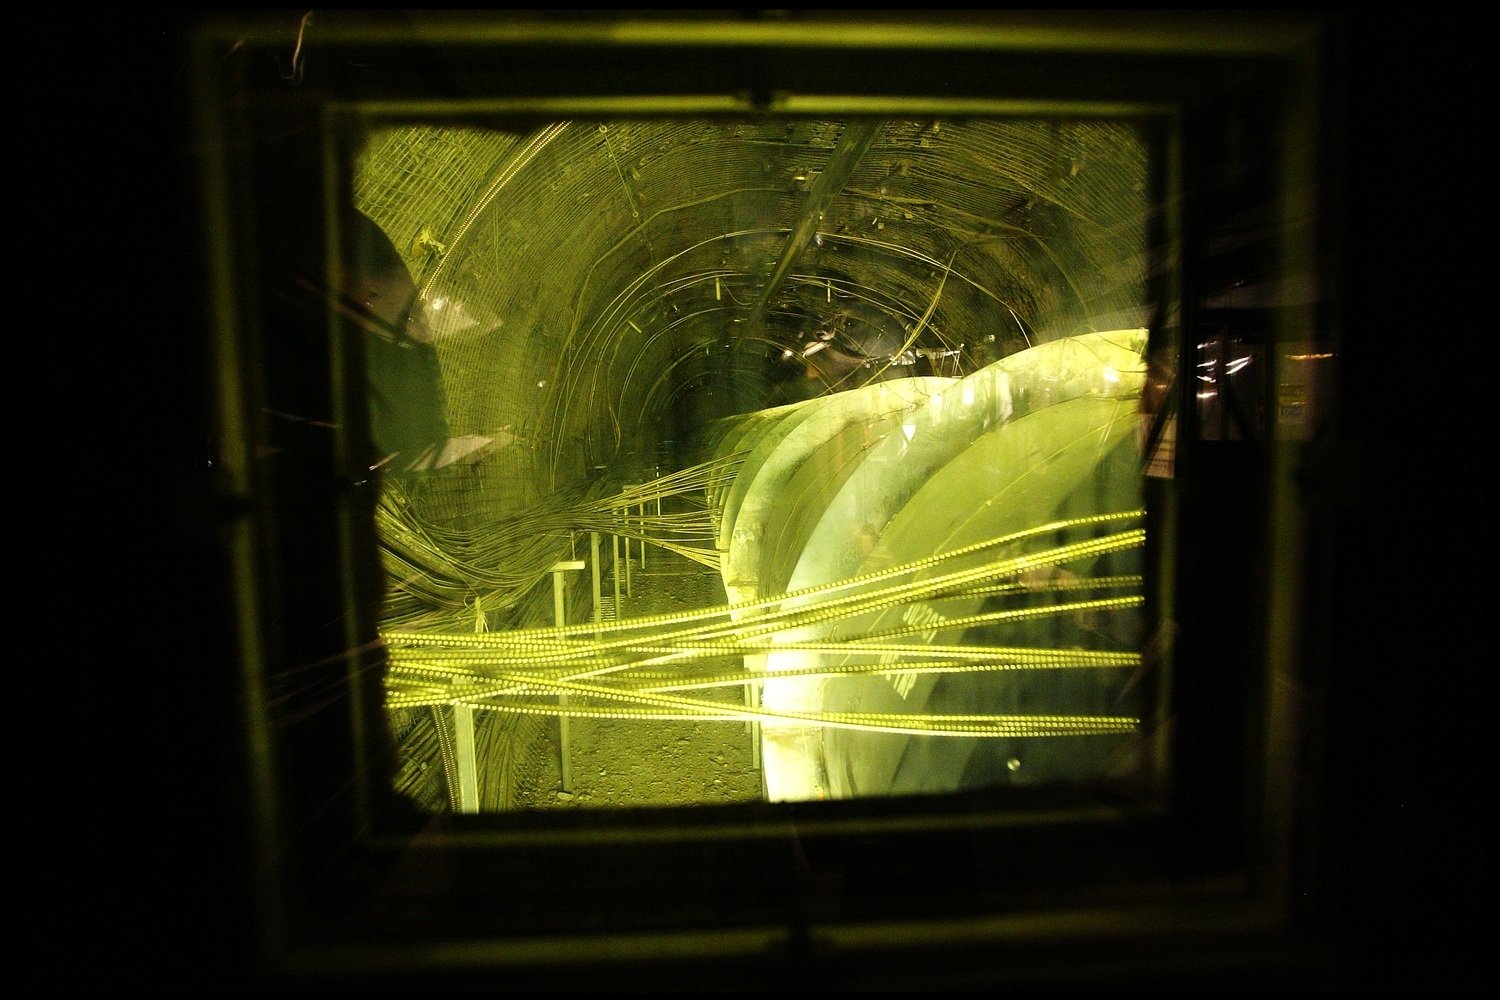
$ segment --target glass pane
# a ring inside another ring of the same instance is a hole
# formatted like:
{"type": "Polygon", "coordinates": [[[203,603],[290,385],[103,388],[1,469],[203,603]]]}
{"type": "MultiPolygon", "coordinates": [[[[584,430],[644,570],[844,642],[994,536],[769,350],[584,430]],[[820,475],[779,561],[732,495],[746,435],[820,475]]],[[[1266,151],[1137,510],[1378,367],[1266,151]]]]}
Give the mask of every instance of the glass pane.
{"type": "Polygon", "coordinates": [[[383,481],[378,516],[387,579],[382,632],[390,654],[386,705],[402,763],[396,787],[427,809],[462,811],[696,805],[897,795],[1140,780],[1155,684],[1141,684],[1143,502],[1141,409],[1151,308],[1145,267],[1152,162],[1144,132],[1130,121],[1021,118],[836,120],[767,118],[564,121],[492,129],[372,124],[354,161],[345,308],[364,319],[371,425],[383,481]]]}

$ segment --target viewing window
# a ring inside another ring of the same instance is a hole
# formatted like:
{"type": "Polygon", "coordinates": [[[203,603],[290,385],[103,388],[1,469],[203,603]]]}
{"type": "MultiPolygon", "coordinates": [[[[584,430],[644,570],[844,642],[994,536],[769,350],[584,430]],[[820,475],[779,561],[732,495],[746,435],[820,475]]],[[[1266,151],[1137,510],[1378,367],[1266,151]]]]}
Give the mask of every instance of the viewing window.
{"type": "Polygon", "coordinates": [[[1165,315],[1147,269],[1156,209],[1153,132],[1142,119],[1076,115],[619,117],[453,126],[362,118],[351,151],[344,304],[363,340],[381,559],[387,582],[379,626],[390,656],[383,690],[399,761],[396,789],[429,810],[493,811],[819,800],[1099,782],[1146,791],[1157,774],[1153,728],[1162,688],[1142,650],[1147,632],[1143,452],[1153,415],[1146,386],[1151,329],[1165,315]]]}

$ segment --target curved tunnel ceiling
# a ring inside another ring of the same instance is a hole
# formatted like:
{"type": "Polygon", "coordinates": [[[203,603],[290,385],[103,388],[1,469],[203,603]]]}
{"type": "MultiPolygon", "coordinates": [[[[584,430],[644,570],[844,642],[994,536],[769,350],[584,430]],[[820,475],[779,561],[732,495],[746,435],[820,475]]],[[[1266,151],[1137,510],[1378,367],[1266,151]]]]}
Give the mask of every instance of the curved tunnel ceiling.
{"type": "MultiPolygon", "coordinates": [[[[1126,121],[1017,119],[816,120],[765,118],[576,120],[510,130],[401,125],[371,132],[353,178],[356,205],[387,232],[414,274],[440,363],[450,434],[489,437],[497,446],[473,467],[464,492],[501,514],[604,469],[651,468],[668,441],[678,448],[707,421],[898,375],[966,373],[1035,343],[1091,330],[1141,326],[1148,199],[1148,150],[1139,129],[1126,121]]],[[[461,518],[453,488],[428,516],[461,518]]]]}

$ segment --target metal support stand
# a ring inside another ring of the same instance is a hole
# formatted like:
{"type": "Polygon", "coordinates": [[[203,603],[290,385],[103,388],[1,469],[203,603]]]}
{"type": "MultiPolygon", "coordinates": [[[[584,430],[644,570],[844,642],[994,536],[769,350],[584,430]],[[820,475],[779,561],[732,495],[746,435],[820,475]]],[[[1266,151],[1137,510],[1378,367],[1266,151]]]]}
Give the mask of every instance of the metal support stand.
{"type": "MultiPolygon", "coordinates": [[[[584,561],[571,560],[555,563],[551,568],[553,579],[554,613],[555,624],[560,627],[566,624],[565,588],[566,584],[564,575],[567,571],[584,569],[584,561]]],[[[559,714],[559,758],[562,791],[571,793],[573,785],[570,746],[571,740],[569,718],[565,715],[559,714]]],[[[569,703],[569,697],[562,693],[559,697],[559,707],[566,708],[569,703]]]]}
{"type": "Polygon", "coordinates": [[[612,573],[615,616],[617,620],[623,617],[621,605],[620,556],[620,536],[616,534],[612,536],[612,573]]]}
{"type": "Polygon", "coordinates": [[[597,626],[602,620],[602,569],[600,556],[601,546],[600,532],[596,531],[590,531],[590,560],[593,605],[592,603],[592,619],[597,626]]]}
{"type": "MultiPolygon", "coordinates": [[[[476,813],[480,811],[474,726],[474,708],[455,701],[452,705],[454,730],[453,744],[457,776],[457,799],[454,805],[456,813],[476,813]]],[[[488,621],[481,596],[476,595],[474,604],[475,616],[474,628],[476,633],[488,632],[488,621]]]]}
{"type": "Polygon", "coordinates": [[[455,734],[454,749],[457,760],[458,792],[457,813],[479,813],[479,805],[474,726],[474,710],[472,706],[454,703],[453,710],[455,734]]]}
{"type": "MultiPolygon", "coordinates": [[[[626,597],[633,596],[631,576],[631,537],[627,534],[624,539],[625,585],[626,597]]],[[[628,505],[622,511],[627,527],[630,519],[629,514],[630,509],[628,505]]],[[[636,484],[628,484],[623,488],[626,493],[636,488],[636,484]]],[[[638,543],[644,550],[644,540],[638,543]]]]}
{"type": "MultiPolygon", "coordinates": [[[[747,726],[752,748],[752,765],[759,770],[762,763],[761,724],[758,720],[752,719],[747,726]]],[[[745,684],[745,705],[752,710],[758,709],[760,700],[759,695],[759,686],[753,683],[745,684]]]]}

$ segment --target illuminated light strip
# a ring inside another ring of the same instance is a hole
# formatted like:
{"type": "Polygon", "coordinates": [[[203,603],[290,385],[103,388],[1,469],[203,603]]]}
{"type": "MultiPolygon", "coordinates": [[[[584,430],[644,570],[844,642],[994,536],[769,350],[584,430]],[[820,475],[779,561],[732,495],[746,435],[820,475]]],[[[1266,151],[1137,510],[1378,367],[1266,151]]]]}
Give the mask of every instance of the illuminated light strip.
{"type": "MultiPolygon", "coordinates": [[[[779,644],[732,644],[692,647],[693,651],[703,652],[703,659],[717,659],[774,652],[808,652],[861,655],[901,654],[915,656],[940,656],[987,660],[1045,659],[1091,659],[1123,665],[1133,665],[1139,662],[1139,655],[1126,651],[1096,651],[1015,647],[995,647],[980,645],[936,645],[888,643],[876,645],[865,645],[861,636],[850,640],[829,642],[791,642],[779,644]]],[[[488,663],[488,659],[477,657],[475,663],[488,663]]],[[[638,651],[647,652],[658,651],[644,646],[638,651]]],[[[774,676],[775,670],[765,671],[774,676]]]]}
{"type": "MultiPolygon", "coordinates": [[[[789,670],[772,675],[750,672],[736,672],[696,678],[679,678],[663,681],[638,681],[612,688],[626,694],[636,691],[650,693],[700,690],[762,683],[768,679],[825,677],[832,678],[867,675],[894,675],[984,673],[1050,670],[1082,670],[1129,669],[1129,664],[1109,664],[1062,662],[977,664],[963,661],[940,661],[923,664],[845,664],[789,670]]],[[[448,703],[483,698],[518,696],[548,689],[546,678],[537,678],[535,683],[498,685],[483,678],[469,676],[471,683],[462,687],[419,682],[414,678],[403,678],[392,687],[401,692],[401,705],[392,702],[391,707],[402,707],[414,696],[419,703],[448,703]]],[[[449,682],[466,676],[446,674],[439,671],[436,676],[449,682]]]]}
{"type": "MultiPolygon", "coordinates": [[[[955,583],[980,576],[992,576],[999,570],[1039,563],[1052,566],[1061,557],[1072,557],[1125,544],[1134,544],[1134,535],[1144,536],[1144,532],[1126,532],[1109,539],[1090,541],[1001,563],[926,581],[889,588],[874,594],[851,595],[835,603],[843,607],[831,612],[824,605],[765,616],[750,623],[742,623],[729,629],[731,635],[746,632],[744,625],[754,625],[759,632],[772,631],[786,627],[784,622],[788,620],[799,622],[823,620],[871,610],[876,606],[908,602],[914,592],[931,592],[935,589],[951,588],[955,583]],[[767,628],[763,623],[768,622],[783,622],[767,628]]],[[[580,665],[576,656],[569,656],[561,651],[529,659],[531,666],[538,666],[548,660],[559,661],[558,666],[570,670],[569,679],[626,671],[636,664],[610,664],[606,661],[582,672],[577,669],[580,665]]],[[[506,685],[497,690],[493,684],[483,685],[484,690],[471,692],[482,697],[519,694],[539,689],[556,691],[556,686],[532,675],[517,676],[509,674],[506,685]]],[[[433,692],[425,698],[415,697],[392,702],[392,705],[441,702],[453,703],[454,699],[468,696],[450,689],[440,692],[433,692]]],[[[1020,614],[1057,613],[1060,605],[1041,609],[1022,609],[1020,614]]],[[[689,656],[688,652],[670,647],[671,651],[666,658],[680,661],[689,656]]],[[[618,648],[637,645],[639,640],[625,640],[612,644],[618,648]]],[[[465,659],[473,666],[473,650],[469,649],[469,656],[457,658],[460,666],[465,659]]],[[[702,629],[679,630],[679,635],[691,635],[700,633],[702,629]]],[[[588,643],[579,645],[585,650],[598,650],[600,645],[588,643]]],[[[461,675],[459,671],[450,670],[444,676],[449,680],[461,675]]],[[[1017,612],[998,612],[1001,617],[1018,617],[1017,612]]],[[[441,637],[424,635],[427,644],[435,640],[444,641],[441,637]]],[[[879,673],[898,673],[902,671],[886,669],[879,673]]],[[[601,695],[609,697],[618,695],[601,691],[601,695]]],[[[725,655],[712,650],[708,655],[725,655]]],[[[400,655],[393,651],[393,663],[400,655]]],[[[567,652],[577,654],[580,650],[575,648],[567,652]]],[[[592,628],[577,631],[594,632],[592,628]]],[[[677,616],[657,616],[670,619],[677,616]]],[[[974,616],[981,620],[989,616],[974,616]]],[[[429,648],[426,653],[438,652],[429,648]]],[[[704,711],[700,705],[695,711],[704,711]]],[[[1093,606],[1102,606],[1097,601],[1093,606]]]]}
{"type": "MultiPolygon", "coordinates": [[[[1136,732],[1138,720],[1119,720],[1100,724],[1084,723],[1073,725],[1052,721],[1035,725],[1012,725],[998,720],[1005,717],[950,717],[956,719],[991,719],[972,723],[950,722],[933,725],[913,724],[906,720],[920,717],[890,716],[888,722],[878,721],[882,716],[873,713],[858,720],[850,719],[806,717],[799,721],[810,722],[821,728],[835,728],[876,733],[957,738],[1034,738],[1123,734],[1136,732]]],[[[711,713],[689,713],[661,710],[549,705],[545,704],[501,704],[479,703],[474,708],[505,713],[555,717],[559,716],[644,721],[713,721],[742,723],[747,720],[783,716],[729,709],[711,713]]]]}
{"type": "MultiPolygon", "coordinates": [[[[954,574],[844,598],[839,601],[782,610],[738,623],[728,631],[742,631],[750,625],[788,620],[797,616],[816,613],[811,621],[827,620],[827,608],[847,606],[865,600],[900,594],[930,595],[946,589],[948,597],[964,596],[971,592],[958,590],[967,582],[1008,573],[1024,572],[1027,566],[1023,561],[1011,560],[962,574],[954,574]]],[[[562,649],[599,648],[590,638],[582,638],[570,646],[566,633],[582,636],[586,629],[532,630],[518,637],[513,633],[488,633],[482,642],[466,641],[471,632],[462,637],[447,633],[386,632],[385,636],[391,643],[417,638],[424,646],[439,640],[448,646],[547,645],[562,649]]],[[[1111,538],[1124,540],[1123,546],[1108,538],[1018,558],[1043,561],[1046,566],[1137,544],[1135,533],[1125,533],[1111,538]]],[[[705,616],[695,613],[655,616],[653,624],[700,620],[705,616]]],[[[687,636],[713,630],[713,625],[678,631],[677,635],[687,636]]],[[[853,608],[840,613],[856,614],[868,609],[853,608]]],[[[629,628],[646,619],[626,620],[629,628]]],[[[617,647],[628,645],[629,639],[612,644],[617,647]]],[[[616,631],[587,629],[590,636],[596,631],[616,631]]]]}
{"type": "Polygon", "coordinates": [[[394,664],[403,664],[415,658],[434,660],[447,660],[478,665],[529,667],[544,668],[550,664],[560,667],[576,667],[581,665],[612,666],[621,662],[618,658],[606,659],[595,655],[592,647],[583,645],[574,650],[542,651],[531,654],[513,650],[486,650],[408,647],[389,650],[389,661],[394,664]]]}
{"type": "MultiPolygon", "coordinates": [[[[873,654],[889,652],[921,655],[925,654],[983,659],[1010,660],[1087,660],[1109,665],[1138,665],[1140,654],[1127,651],[1078,650],[1061,648],[966,645],[884,644],[865,646],[865,637],[858,637],[849,641],[859,643],[860,647],[852,649],[838,643],[788,643],[773,649],[794,651],[805,649],[812,651],[824,651],[873,654]]],[[[774,676],[775,671],[766,671],[774,676]]]]}
{"type": "MultiPolygon", "coordinates": [[[[850,595],[832,603],[838,605],[858,604],[856,609],[845,608],[835,613],[822,613],[826,606],[798,609],[790,615],[798,628],[813,622],[830,620],[907,602],[912,599],[911,590],[928,591],[930,583],[939,591],[955,578],[992,572],[993,567],[982,567],[935,580],[903,585],[872,594],[850,595]],[[891,592],[898,596],[887,597],[891,592]]],[[[1022,609],[971,616],[967,620],[975,622],[1015,619],[1088,608],[1128,606],[1140,602],[1141,598],[1119,598],[1050,606],[1034,609],[1022,609]]],[[[788,616],[775,615],[732,626],[727,631],[737,634],[745,632],[747,626],[757,626],[749,631],[751,635],[780,631],[790,627],[783,619],[788,616]]],[[[1089,553],[1102,548],[1106,551],[1118,546],[1121,541],[1128,541],[1138,532],[1127,532],[1119,535],[1064,547],[1053,554],[1066,550],[1073,555],[1082,552],[1089,553]]],[[[565,678],[571,680],[626,670],[633,664],[605,663],[583,670],[572,669],[565,678]]],[[[637,665],[691,658],[691,653],[676,646],[667,646],[668,654],[654,660],[638,661],[637,665]]],[[[638,641],[625,639],[611,644],[602,644],[590,648],[595,652],[608,648],[627,650],[638,645],[638,641]]],[[[578,667],[577,660],[560,653],[547,657],[539,657],[531,661],[534,666],[549,659],[566,661],[559,666],[578,667]]],[[[477,634],[469,633],[463,637],[453,636],[431,637],[448,645],[468,646],[468,643],[451,641],[477,634]]],[[[886,635],[925,631],[931,629],[914,627],[881,634],[886,635]]],[[[408,651],[392,649],[392,662],[400,661],[408,651]]],[[[945,628],[961,623],[965,619],[949,619],[945,628]]],[[[696,634],[699,629],[680,630],[679,635],[696,634]]],[[[535,683],[535,677],[530,677],[520,683],[535,683]]],[[[428,648],[427,653],[440,652],[428,648]]],[[[453,658],[463,661],[463,656],[453,658]]]]}
{"type": "MultiPolygon", "coordinates": [[[[973,622],[976,617],[988,620],[987,615],[1009,613],[995,612],[983,615],[944,619],[935,626],[929,623],[843,639],[835,643],[823,643],[760,641],[710,640],[665,646],[656,644],[617,644],[613,647],[634,652],[668,652],[681,649],[724,656],[754,654],[772,651],[860,652],[883,638],[914,632],[941,630],[973,622]]],[[[390,647],[393,659],[400,659],[415,650],[421,650],[424,656],[447,658],[474,657],[474,663],[541,663],[560,659],[575,663],[601,648],[591,640],[566,638],[556,639],[528,638],[515,643],[515,648],[483,653],[471,646],[437,649],[430,642],[390,647]]],[[[967,647],[947,646],[888,645],[885,651],[919,653],[925,650],[941,650],[954,655],[973,655],[997,651],[1002,647],[978,646],[967,647]],[[954,652],[961,649],[970,651],[962,654],[954,652]]],[[[1118,599],[1099,599],[1104,603],[1051,605],[1043,609],[1013,609],[1037,613],[1071,611],[1090,606],[1097,607],[1136,606],[1144,602],[1138,597],[1118,599]],[[1108,601],[1123,601],[1118,606],[1108,601]]],[[[1139,577],[1114,578],[1101,586],[1108,587],[1128,584],[1113,581],[1139,582],[1139,577]]],[[[1007,589],[991,587],[990,591],[966,590],[961,597],[1007,589]]],[[[1101,589],[1085,585],[1060,587],[1055,589],[1101,589]]],[[[443,634],[431,634],[431,639],[443,643],[443,634]]]]}
{"type": "MultiPolygon", "coordinates": [[[[1140,656],[1125,654],[1108,661],[1053,657],[975,662],[971,660],[942,660],[918,663],[849,663],[766,671],[738,671],[695,677],[662,674],[632,675],[619,678],[610,687],[623,691],[639,690],[653,692],[686,690],[759,683],[769,680],[798,677],[830,677],[868,675],[938,673],[966,673],[1059,670],[1103,670],[1132,668],[1139,666],[1140,656]]],[[[403,673],[390,679],[392,687],[416,685],[445,702],[453,699],[453,687],[436,688],[409,675],[432,675],[445,681],[468,680],[464,698],[472,697],[481,690],[483,697],[507,695],[543,687],[552,679],[540,674],[524,685],[483,683],[494,679],[459,668],[414,663],[403,666],[403,673]]]]}
{"type": "MultiPolygon", "coordinates": [[[[1002,661],[995,663],[976,663],[964,660],[940,660],[929,663],[849,663],[781,670],[769,673],[746,670],[688,678],[681,676],[628,676],[609,686],[621,692],[695,691],[718,687],[735,687],[786,678],[838,678],[842,676],[887,675],[915,675],[919,673],[992,673],[1046,670],[1120,670],[1140,666],[1138,658],[1112,663],[1066,660],[1002,661]]],[[[452,682],[464,679],[470,683],[461,687],[463,700],[479,697],[504,697],[546,689],[550,678],[539,676],[524,684],[505,683],[497,686],[493,679],[454,669],[430,669],[421,665],[407,668],[407,675],[392,678],[391,687],[410,695],[415,691],[426,691],[425,699],[448,704],[456,697],[452,682]],[[442,687],[423,683],[413,675],[435,675],[447,684],[442,687]]]]}
{"type": "MultiPolygon", "coordinates": [[[[731,708],[715,702],[644,692],[628,692],[562,680],[539,682],[534,678],[514,677],[502,678],[517,683],[526,683],[561,694],[576,694],[669,709],[733,715],[740,720],[785,720],[838,728],[879,729],[936,735],[1064,735],[1076,733],[1131,732],[1139,725],[1139,718],[1116,716],[1010,715],[910,715],[883,713],[798,713],[764,708],[731,708]],[[1007,727],[1004,733],[993,732],[998,727],[1007,727]]],[[[470,704],[482,708],[496,707],[491,703],[478,703],[462,688],[447,692],[446,702],[470,704]]],[[[400,708],[433,703],[418,697],[389,696],[387,707],[400,708]]]]}
{"type": "MultiPolygon", "coordinates": [[[[1048,565],[1112,552],[1142,544],[1145,532],[1126,532],[1118,535],[1050,550],[1039,556],[1017,557],[992,566],[947,575],[874,592],[851,595],[832,601],[791,609],[776,615],[768,615],[717,628],[717,633],[762,634],[847,618],[921,599],[949,596],[962,596],[954,590],[978,579],[1021,572],[1039,565],[1048,565]]],[[[716,630],[708,630],[706,634],[712,636],[716,630]]]]}
{"type": "MultiPolygon", "coordinates": [[[[900,654],[914,656],[941,656],[988,660],[1041,659],[1086,659],[1125,665],[1138,665],[1140,655],[1126,651],[1091,650],[1033,647],[1006,647],[982,645],[940,645],[866,642],[871,637],[859,636],[845,640],[816,642],[750,643],[726,641],[667,646],[636,646],[631,651],[638,653],[665,653],[698,659],[721,659],[772,652],[811,652],[857,655],[900,654]]],[[[552,657],[521,657],[502,651],[493,652],[462,649],[437,649],[406,648],[391,651],[390,662],[400,667],[411,663],[441,661],[480,667],[526,666],[552,657]]],[[[948,622],[963,622],[971,618],[989,619],[993,614],[1016,615],[1014,610],[944,620],[948,622]]],[[[578,657],[572,657],[569,664],[579,666],[578,657]]],[[[1076,611],[1076,606],[1052,606],[1076,611]]]]}
{"type": "MultiPolygon", "coordinates": [[[[964,594],[949,594],[947,586],[940,585],[931,592],[907,592],[902,589],[861,594],[841,600],[839,604],[853,604],[853,607],[840,607],[837,613],[825,613],[826,606],[812,606],[791,621],[765,618],[751,619],[717,631],[741,636],[738,642],[722,647],[733,654],[756,654],[799,648],[803,643],[776,643],[773,634],[824,622],[853,618],[915,600],[943,600],[964,594]],[[772,636],[767,642],[747,642],[744,637],[772,636]],[[864,603],[856,603],[856,598],[865,598],[864,603]]],[[[936,629],[931,622],[839,640],[840,643],[861,643],[868,639],[941,630],[948,627],[948,622],[989,621],[1030,618],[1111,607],[1132,607],[1146,602],[1143,597],[1119,597],[1019,609],[946,619],[936,629]]],[[[673,643],[665,649],[680,649],[685,645],[706,649],[715,648],[715,640],[698,640],[692,643],[673,643]]],[[[658,649],[658,646],[618,645],[623,649],[658,649]]],[[[809,648],[826,643],[811,643],[809,648]]]]}
{"type": "MultiPolygon", "coordinates": [[[[871,715],[865,722],[833,719],[818,720],[824,727],[893,734],[971,738],[1021,737],[1026,738],[1092,735],[1134,732],[1135,726],[1119,726],[1079,728],[1050,724],[1044,727],[1011,727],[999,722],[945,725],[937,728],[873,721],[879,715],[871,715]]],[[[475,707],[502,712],[546,716],[584,717],[649,721],[720,721],[743,723],[749,715],[744,712],[727,711],[710,715],[684,714],[664,710],[656,711],[644,709],[616,709],[605,706],[588,707],[570,706],[563,710],[554,705],[485,705],[475,707]]]]}
{"type": "Polygon", "coordinates": [[[690,680],[645,684],[639,689],[650,692],[678,691],[741,685],[791,677],[833,677],[867,675],[1002,672],[1065,669],[1123,669],[1134,665],[1126,663],[1113,664],[1046,661],[1042,662],[977,663],[964,661],[939,661],[919,664],[844,664],[779,671],[771,673],[745,671],[690,680]]]}
{"type": "MultiPolygon", "coordinates": [[[[923,597],[962,587],[975,581],[1024,572],[1030,569],[1133,547],[1144,543],[1144,531],[1133,530],[1097,539],[1051,548],[974,568],[840,598],[836,600],[779,609],[773,613],[739,621],[730,629],[736,631],[766,623],[791,620],[797,623],[827,621],[833,616],[829,611],[865,601],[875,602],[866,608],[839,612],[841,616],[863,613],[879,604],[895,604],[914,597],[923,597]]],[[[733,610],[780,605],[808,596],[861,586],[877,580],[914,572],[969,550],[961,549],[887,570],[745,604],[733,606],[733,610]]],[[[704,626],[710,633],[717,626],[704,626]]],[[[980,547],[988,547],[992,543],[980,543],[980,547]]]]}
{"type": "MultiPolygon", "coordinates": [[[[850,654],[881,652],[865,648],[849,648],[864,639],[855,638],[847,644],[835,643],[783,644],[767,643],[747,644],[732,642],[658,646],[619,642],[609,647],[628,652],[658,652],[666,655],[648,659],[624,662],[598,661],[582,670],[579,660],[588,658],[561,652],[519,659],[506,653],[488,654],[470,649],[403,648],[390,650],[391,662],[395,668],[416,661],[448,660],[474,668],[485,667],[493,669],[508,665],[541,667],[550,662],[570,671],[566,679],[576,679],[674,660],[681,662],[738,655],[803,649],[850,654]]],[[[1113,598],[987,613],[945,620],[940,627],[951,628],[976,623],[1031,618],[1078,611],[1135,606],[1143,603],[1143,597],[1113,598]]],[[[911,626],[879,633],[878,638],[933,630],[929,623],[924,626],[911,626]]],[[[985,647],[945,647],[940,648],[963,651],[946,655],[983,656],[988,652],[985,647]]],[[[578,653],[597,653],[602,647],[583,646],[578,653]]],[[[903,597],[893,603],[905,603],[903,597]]]]}
{"type": "MultiPolygon", "coordinates": [[[[467,535],[424,524],[409,526],[399,521],[400,509],[393,515],[391,505],[383,503],[379,514],[398,523],[387,528],[383,558],[409,570],[393,569],[393,588],[418,599],[455,607],[470,600],[473,589],[489,590],[503,601],[507,592],[531,582],[526,574],[497,574],[473,563],[513,562],[511,555],[497,560],[469,543],[467,535]],[[441,562],[451,579],[435,579],[430,562],[441,562]],[[397,551],[404,546],[410,558],[397,551]]],[[[614,517],[612,507],[682,493],[679,484],[690,484],[692,493],[706,484],[729,482],[734,478],[731,468],[740,466],[744,456],[736,454],[694,467],[651,482],[652,489],[631,489],[600,499],[558,508],[556,513],[520,518],[536,531],[548,530],[559,522],[577,527],[619,532],[623,527],[630,536],[672,547],[672,542],[648,531],[634,531],[614,517]],[[588,516],[591,510],[602,516],[588,516]]],[[[1050,580],[1042,584],[1004,584],[997,587],[971,588],[971,594],[995,594],[1045,590],[1102,589],[1139,584],[1139,576],[1050,580]]],[[[652,527],[663,527],[681,536],[697,531],[710,538],[713,530],[703,526],[701,514],[646,516],[652,527]]],[[[506,644],[535,643],[569,649],[566,636],[539,637],[497,632],[506,644]]],[[[719,553],[700,550],[687,553],[687,557],[711,567],[718,563],[719,553]]],[[[684,621],[682,614],[654,616],[669,621],[684,621]]],[[[552,628],[528,631],[555,632],[552,628]]]]}
{"type": "MultiPolygon", "coordinates": [[[[1136,546],[1144,543],[1144,531],[1134,530],[1010,559],[994,564],[814,604],[786,608],[729,625],[708,624],[650,636],[653,642],[693,637],[715,637],[715,633],[749,635],[785,630],[847,617],[937,594],[981,579],[1022,572],[1032,568],[1089,557],[1136,546]]],[[[523,639],[613,632],[715,618],[734,610],[773,607],[792,599],[848,588],[862,582],[907,573],[920,564],[912,563],[877,574],[795,592],[777,598],[683,614],[621,620],[613,625],[595,623],[552,629],[525,630],[523,639]]],[[[396,631],[381,634],[388,644],[488,648],[506,645],[508,633],[435,633],[396,631]]],[[[626,648],[642,640],[625,637],[614,642],[591,645],[594,649],[626,648]]]]}
{"type": "MultiPolygon", "coordinates": [[[[1140,657],[1133,654],[1120,654],[1107,659],[1053,656],[1013,657],[981,662],[970,660],[943,660],[921,663],[847,663],[769,671],[733,671],[688,678],[680,674],[629,675],[617,678],[609,687],[621,691],[669,692],[762,683],[767,680],[800,677],[829,677],[902,674],[1002,672],[1053,670],[1103,670],[1137,668],[1140,657]]],[[[421,700],[447,703],[455,699],[454,681],[469,681],[462,689],[462,699],[516,695],[547,688],[550,677],[529,674],[527,683],[508,681],[497,685],[494,680],[460,666],[438,666],[421,662],[404,664],[400,673],[388,677],[388,688],[411,694],[417,691],[427,692],[421,700]],[[434,686],[430,678],[441,680],[443,686],[434,686]]]]}
{"type": "MultiPolygon", "coordinates": [[[[786,602],[865,585],[884,579],[913,573],[958,558],[1041,534],[1143,517],[1143,509],[1055,521],[876,572],[739,604],[725,605],[684,614],[668,614],[622,619],[595,629],[590,622],[574,625],[487,633],[476,641],[472,635],[394,631],[384,634],[387,641],[431,642],[438,639],[455,644],[491,645],[500,643],[508,635],[512,640],[534,636],[546,637],[597,632],[617,632],[722,617],[732,614],[777,606],[786,602]]],[[[1054,564],[1058,559],[1045,557],[1056,549],[1023,558],[1031,560],[1022,568],[1054,564]]]]}

